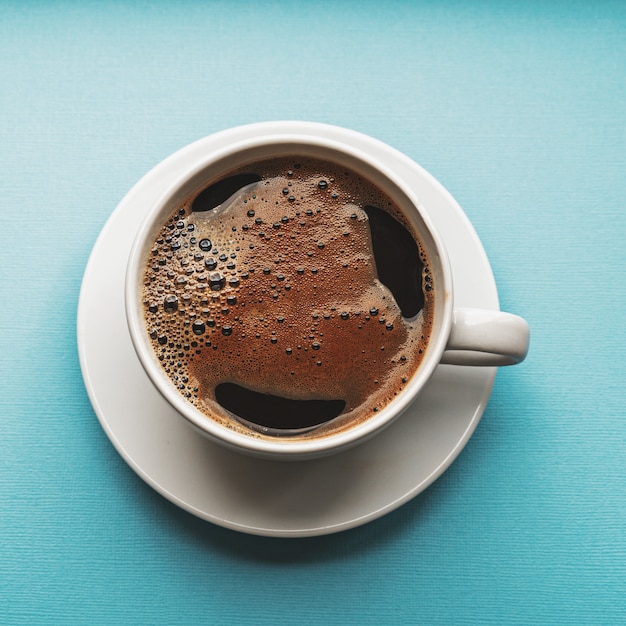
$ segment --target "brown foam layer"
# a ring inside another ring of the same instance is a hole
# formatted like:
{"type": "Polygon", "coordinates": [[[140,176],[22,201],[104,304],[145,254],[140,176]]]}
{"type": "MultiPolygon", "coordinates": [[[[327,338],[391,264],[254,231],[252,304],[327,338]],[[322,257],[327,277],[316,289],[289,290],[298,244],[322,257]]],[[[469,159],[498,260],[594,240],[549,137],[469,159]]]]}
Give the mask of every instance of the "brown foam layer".
{"type": "MultiPolygon", "coordinates": [[[[432,316],[432,281],[423,251],[419,248],[428,282],[423,309],[413,320],[404,319],[390,291],[378,280],[367,215],[363,207],[373,204],[403,222],[400,212],[381,191],[357,175],[333,164],[309,159],[288,158],[256,163],[231,174],[259,174],[261,181],[247,185],[214,210],[193,212],[193,202],[203,189],[189,197],[162,227],[146,264],[144,294],[146,328],[163,369],[183,395],[211,418],[246,432],[215,399],[215,387],[228,381],[259,392],[300,400],[344,400],[347,406],[339,418],[302,437],[329,433],[370,416],[397,395],[418,366],[429,335],[432,316]]],[[[415,271],[399,267],[398,272],[415,271]]]]}

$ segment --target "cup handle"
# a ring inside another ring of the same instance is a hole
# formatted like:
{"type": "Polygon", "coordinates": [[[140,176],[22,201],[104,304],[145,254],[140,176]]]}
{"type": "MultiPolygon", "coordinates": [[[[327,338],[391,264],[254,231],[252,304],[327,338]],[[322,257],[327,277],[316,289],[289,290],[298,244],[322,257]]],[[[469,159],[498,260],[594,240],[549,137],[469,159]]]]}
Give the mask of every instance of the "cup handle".
{"type": "Polygon", "coordinates": [[[525,359],[529,346],[529,326],[523,318],[506,312],[466,308],[454,309],[452,327],[447,345],[440,363],[459,365],[499,366],[517,364],[525,359]]]}

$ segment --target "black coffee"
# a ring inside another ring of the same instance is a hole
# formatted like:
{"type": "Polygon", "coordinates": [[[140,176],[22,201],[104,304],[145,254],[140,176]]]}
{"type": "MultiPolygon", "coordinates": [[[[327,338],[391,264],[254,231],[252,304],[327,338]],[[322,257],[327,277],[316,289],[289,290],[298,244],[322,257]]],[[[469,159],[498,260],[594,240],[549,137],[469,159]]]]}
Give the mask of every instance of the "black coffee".
{"type": "Polygon", "coordinates": [[[307,437],[331,433],[366,419],[393,399],[412,376],[427,345],[432,324],[434,285],[425,253],[398,208],[383,192],[359,175],[330,162],[293,157],[257,162],[230,173],[188,197],[162,226],[146,262],[144,286],[145,323],[154,350],[164,370],[180,393],[209,417],[235,429],[275,436],[289,434],[307,437]]]}

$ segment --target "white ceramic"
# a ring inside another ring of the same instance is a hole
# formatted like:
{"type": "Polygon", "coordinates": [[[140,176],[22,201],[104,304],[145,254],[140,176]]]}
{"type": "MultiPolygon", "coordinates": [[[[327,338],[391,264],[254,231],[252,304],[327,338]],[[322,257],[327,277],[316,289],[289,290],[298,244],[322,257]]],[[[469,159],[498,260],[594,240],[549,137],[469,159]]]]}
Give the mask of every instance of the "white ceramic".
{"type": "MultiPolygon", "coordinates": [[[[135,233],[148,211],[175,179],[202,155],[249,136],[251,127],[242,127],[211,135],[179,151],[150,171],[131,189],[108,220],[94,246],[83,279],[77,316],[77,341],[82,372],[87,392],[102,428],[125,462],[152,488],[179,507],[211,523],[249,534],[286,537],[322,535],[349,529],[381,517],[414,498],[439,477],[459,455],[471,437],[487,405],[496,374],[495,367],[438,366],[421,393],[400,418],[372,440],[347,451],[316,460],[290,464],[287,473],[283,462],[257,459],[219,447],[190,427],[153,387],[138,360],[129,335],[124,310],[124,283],[127,260],[135,233]]],[[[375,146],[386,164],[408,181],[414,194],[430,207],[431,219],[447,242],[454,281],[454,300],[459,307],[499,310],[496,287],[489,263],[477,235],[458,204],[436,180],[403,154],[368,137],[349,135],[355,146],[367,150],[375,146]]],[[[345,140],[346,132],[333,128],[331,135],[345,140]]]]}
{"type": "Polygon", "coordinates": [[[380,143],[372,143],[367,150],[354,146],[361,135],[341,129],[342,139],[332,135],[336,127],[306,122],[276,122],[248,126],[248,137],[208,151],[192,162],[176,177],[156,203],[149,208],[130,252],[126,281],[126,311],[131,337],[138,356],[148,376],[167,401],[196,428],[214,441],[243,452],[265,457],[301,460],[315,458],[362,443],[385,428],[410,406],[441,362],[469,365],[505,365],[522,361],[528,349],[528,326],[522,318],[503,312],[455,308],[452,287],[452,276],[446,246],[432,222],[428,205],[420,201],[408,183],[383,161],[380,143]],[[220,421],[211,419],[181,395],[160,365],[145,329],[142,296],[143,273],[155,236],[179,204],[193,191],[245,163],[294,154],[338,162],[373,182],[393,199],[414,227],[427,254],[436,287],[433,324],[428,346],[419,366],[401,393],[378,412],[353,427],[317,437],[312,432],[305,438],[261,436],[255,431],[242,432],[240,422],[234,421],[238,428],[230,428],[220,421]]]}

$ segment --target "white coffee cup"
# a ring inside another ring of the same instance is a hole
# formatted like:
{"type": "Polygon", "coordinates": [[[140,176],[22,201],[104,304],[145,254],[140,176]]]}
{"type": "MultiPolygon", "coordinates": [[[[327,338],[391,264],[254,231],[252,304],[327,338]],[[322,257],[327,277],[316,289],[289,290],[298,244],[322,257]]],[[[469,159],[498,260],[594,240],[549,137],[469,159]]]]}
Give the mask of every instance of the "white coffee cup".
{"type": "Polygon", "coordinates": [[[146,216],[137,234],[128,260],[125,294],[126,313],[129,330],[137,355],[150,380],[173,408],[202,434],[217,442],[240,452],[275,459],[310,459],[342,450],[367,440],[395,420],[411,403],[424,387],[439,364],[490,366],[510,365],[521,362],[528,352],[529,330],[525,320],[509,313],[490,310],[455,308],[453,300],[452,275],[447,251],[428,214],[428,207],[421,205],[408,184],[387,167],[376,150],[376,142],[368,153],[355,148],[347,142],[331,139],[328,125],[300,122],[277,122],[249,126],[243,138],[199,159],[183,171],[146,216]],[[390,402],[369,418],[337,432],[316,437],[314,432],[305,438],[262,436],[258,431],[241,429],[241,422],[233,418],[234,428],[205,414],[181,395],[164,371],[154,351],[145,325],[142,292],[145,263],[156,235],[178,205],[193,192],[245,164],[269,158],[292,155],[317,158],[343,165],[373,183],[394,200],[417,234],[428,256],[436,287],[432,328],[428,345],[419,366],[402,391],[390,402]]]}

